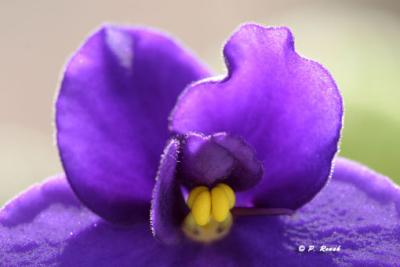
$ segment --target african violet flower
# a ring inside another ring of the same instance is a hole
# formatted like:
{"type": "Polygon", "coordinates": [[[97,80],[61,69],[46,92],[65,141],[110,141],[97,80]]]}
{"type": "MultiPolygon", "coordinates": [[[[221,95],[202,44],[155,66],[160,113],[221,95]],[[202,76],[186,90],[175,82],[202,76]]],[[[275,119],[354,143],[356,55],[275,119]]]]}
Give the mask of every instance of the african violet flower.
{"type": "Polygon", "coordinates": [[[65,173],[33,187],[6,205],[0,212],[0,262],[5,266],[337,266],[394,266],[400,264],[400,190],[389,179],[346,159],[338,158],[333,162],[338,145],[342,123],[342,101],[338,89],[329,73],[318,63],[302,58],[295,52],[291,32],[286,28],[267,28],[248,23],[240,27],[227,42],[223,50],[229,74],[224,77],[206,78],[211,76],[206,67],[168,36],[149,29],[105,26],[90,36],[67,64],[56,105],[57,142],[65,173]]]}

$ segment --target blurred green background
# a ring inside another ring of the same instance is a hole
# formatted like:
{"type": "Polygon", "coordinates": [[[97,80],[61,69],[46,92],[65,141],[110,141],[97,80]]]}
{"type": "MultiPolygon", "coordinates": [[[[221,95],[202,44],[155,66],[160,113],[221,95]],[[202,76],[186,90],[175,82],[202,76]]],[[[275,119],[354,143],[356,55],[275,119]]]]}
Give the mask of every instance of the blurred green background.
{"type": "Polygon", "coordinates": [[[66,60],[92,30],[104,22],[147,25],[163,29],[177,37],[218,73],[225,72],[221,52],[224,41],[241,22],[252,21],[267,25],[285,25],[291,27],[296,39],[296,48],[300,53],[325,65],[333,75],[343,94],[345,102],[345,123],[340,154],[363,163],[400,183],[400,166],[397,162],[400,157],[400,89],[400,0],[377,0],[319,1],[315,0],[203,1],[106,1],[0,0],[0,164],[0,206],[13,196],[30,185],[62,171],[54,142],[53,115],[53,103],[61,72],[66,60]]]}

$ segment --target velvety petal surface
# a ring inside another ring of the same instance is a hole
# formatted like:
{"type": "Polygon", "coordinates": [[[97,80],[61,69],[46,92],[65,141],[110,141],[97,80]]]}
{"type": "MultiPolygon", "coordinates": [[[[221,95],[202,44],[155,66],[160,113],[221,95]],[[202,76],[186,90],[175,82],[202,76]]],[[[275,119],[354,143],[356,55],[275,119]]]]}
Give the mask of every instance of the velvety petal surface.
{"type": "Polygon", "coordinates": [[[257,206],[295,209],[307,202],[321,189],[328,179],[331,169],[331,162],[336,152],[342,124],[342,100],[336,85],[330,74],[320,64],[301,57],[295,52],[293,37],[288,28],[267,28],[253,24],[247,24],[240,27],[228,41],[224,48],[224,54],[229,74],[223,78],[215,78],[202,81],[189,86],[181,96],[171,115],[170,130],[183,134],[191,131],[200,132],[208,135],[218,132],[224,132],[241,137],[255,149],[257,158],[264,163],[264,177],[257,187],[256,197],[254,201],[257,206]]]}
{"type": "Polygon", "coordinates": [[[237,217],[232,231],[226,239],[208,246],[191,243],[187,241],[177,245],[164,245],[153,238],[149,225],[148,214],[142,213],[135,214],[136,221],[132,226],[125,227],[109,224],[82,206],[73,194],[64,178],[58,178],[32,188],[8,204],[0,213],[0,262],[9,266],[133,266],[231,266],[399,266],[400,259],[400,189],[388,179],[356,163],[340,158],[336,163],[333,178],[316,197],[290,217],[237,217]],[[312,246],[319,250],[321,245],[332,246],[341,246],[340,252],[298,252],[299,245],[312,246]]]}
{"type": "Polygon", "coordinates": [[[181,152],[178,173],[181,183],[190,188],[201,185],[213,186],[219,182],[227,183],[236,191],[241,191],[249,189],[258,183],[262,176],[262,163],[256,159],[254,151],[241,139],[224,133],[218,133],[207,136],[195,133],[189,133],[180,137],[181,145],[181,152]]]}
{"type": "Polygon", "coordinates": [[[78,197],[91,209],[108,220],[127,223],[132,217],[137,206],[150,201],[160,155],[168,138],[167,123],[168,114],[175,103],[178,95],[188,84],[206,76],[208,72],[192,55],[167,36],[150,29],[109,26],[105,26],[92,34],[72,57],[66,67],[56,105],[57,141],[63,165],[68,178],[78,197]]]}
{"type": "Polygon", "coordinates": [[[189,211],[182,196],[180,185],[176,177],[178,156],[179,156],[179,149],[180,145],[178,140],[172,139],[165,148],[160,164],[155,186],[153,192],[153,196],[151,210],[151,225],[154,236],[167,244],[176,243],[182,238],[181,223],[189,211]]]}

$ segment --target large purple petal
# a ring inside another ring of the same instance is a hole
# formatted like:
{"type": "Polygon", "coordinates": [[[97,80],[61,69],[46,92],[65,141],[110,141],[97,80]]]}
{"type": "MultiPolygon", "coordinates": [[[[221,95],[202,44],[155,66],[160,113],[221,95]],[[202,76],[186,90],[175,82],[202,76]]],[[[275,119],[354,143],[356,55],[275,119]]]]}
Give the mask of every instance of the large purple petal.
{"type": "Polygon", "coordinates": [[[337,149],[342,123],[342,100],[336,85],[329,73],[318,63],[300,57],[294,50],[292,33],[286,28],[265,28],[251,23],[239,28],[228,41],[224,49],[224,54],[228,68],[228,76],[222,79],[211,79],[190,85],[181,96],[171,116],[170,130],[183,134],[191,131],[200,132],[208,135],[218,132],[224,132],[240,136],[256,150],[257,157],[264,162],[264,177],[257,187],[256,205],[266,207],[295,209],[307,202],[321,189],[328,179],[331,169],[331,163],[337,149]]]}
{"type": "Polygon", "coordinates": [[[177,96],[186,85],[207,75],[205,68],[192,56],[167,36],[149,29],[106,26],[93,33],[74,55],[67,65],[56,105],[57,142],[64,168],[70,183],[80,199],[91,209],[108,220],[122,222],[130,221],[138,204],[150,201],[160,155],[168,137],[167,117],[176,100],[177,96]]]}
{"type": "Polygon", "coordinates": [[[340,158],[336,163],[333,178],[321,192],[310,202],[299,210],[291,217],[237,217],[232,231],[226,239],[208,246],[184,242],[178,245],[167,246],[154,239],[150,230],[147,213],[137,213],[135,223],[129,227],[116,226],[106,222],[82,206],[71,191],[66,181],[60,178],[35,187],[20,196],[7,205],[0,213],[0,262],[6,266],[133,266],[231,266],[399,266],[400,259],[400,189],[387,178],[375,173],[360,165],[340,158]],[[298,252],[299,245],[314,245],[317,250],[321,245],[342,247],[339,252],[298,252]]]}

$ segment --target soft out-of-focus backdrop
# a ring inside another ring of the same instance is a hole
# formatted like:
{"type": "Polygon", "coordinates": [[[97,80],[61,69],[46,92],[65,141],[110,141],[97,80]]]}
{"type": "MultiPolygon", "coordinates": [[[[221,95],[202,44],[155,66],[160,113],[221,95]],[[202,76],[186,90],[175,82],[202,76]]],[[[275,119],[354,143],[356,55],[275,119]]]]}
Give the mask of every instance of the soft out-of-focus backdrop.
{"type": "Polygon", "coordinates": [[[225,73],[221,52],[224,41],[239,24],[248,21],[253,21],[267,25],[285,25],[291,28],[296,38],[296,49],[305,56],[321,62],[331,71],[344,95],[346,112],[341,154],[366,164],[400,182],[400,127],[400,2],[396,0],[322,1],[309,0],[207,1],[104,1],[0,0],[0,199],[0,206],[13,196],[30,185],[62,171],[54,141],[53,114],[53,104],[62,68],[69,56],[90,32],[104,22],[147,25],[163,29],[176,36],[196,53],[218,73],[225,73]]]}

